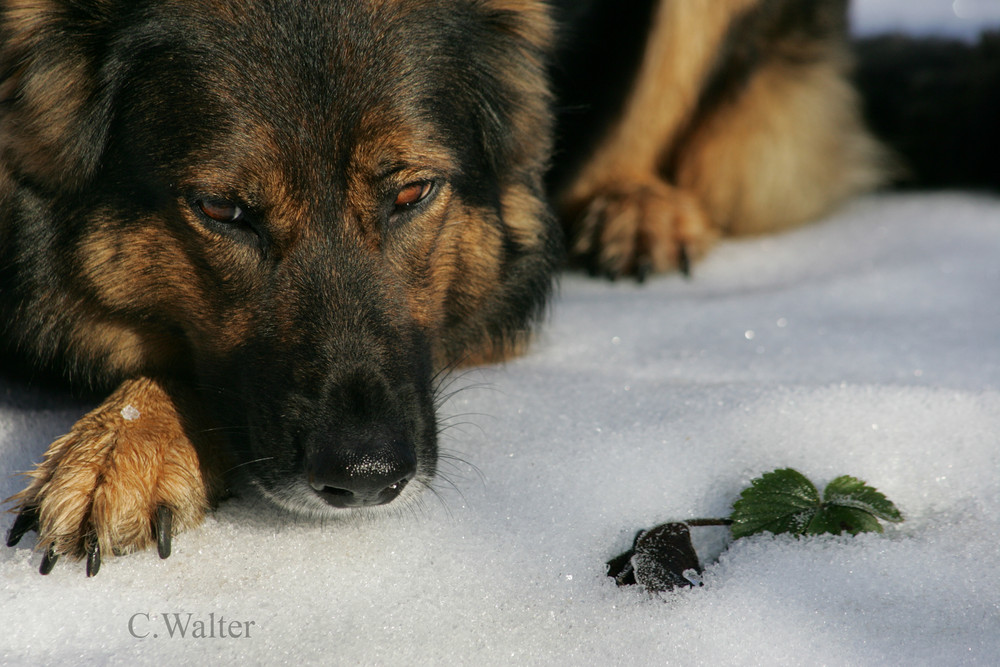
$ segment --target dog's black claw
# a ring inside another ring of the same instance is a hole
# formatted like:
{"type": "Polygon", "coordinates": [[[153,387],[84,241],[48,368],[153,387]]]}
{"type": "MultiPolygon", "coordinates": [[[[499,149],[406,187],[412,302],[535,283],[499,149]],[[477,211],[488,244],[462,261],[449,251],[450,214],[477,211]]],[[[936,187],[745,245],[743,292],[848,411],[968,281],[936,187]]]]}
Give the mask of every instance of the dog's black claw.
{"type": "Polygon", "coordinates": [[[171,555],[172,523],[172,512],[167,506],[161,506],[157,508],[156,517],[156,530],[158,554],[161,559],[166,559],[171,555]]]}
{"type": "Polygon", "coordinates": [[[95,536],[88,539],[87,548],[87,554],[86,573],[88,578],[98,575],[101,565],[101,553],[99,544],[95,536]]]}
{"type": "Polygon", "coordinates": [[[648,277],[653,273],[653,266],[651,260],[643,260],[638,263],[635,276],[637,282],[641,284],[645,282],[648,277]]]}
{"type": "Polygon", "coordinates": [[[30,507],[22,510],[18,515],[8,532],[6,542],[7,547],[12,547],[18,544],[21,538],[27,533],[38,528],[38,508],[30,507]]]}
{"type": "Polygon", "coordinates": [[[600,274],[610,281],[615,282],[622,276],[623,272],[618,262],[612,259],[601,262],[600,274]]]}
{"type": "Polygon", "coordinates": [[[691,278],[691,264],[690,259],[686,245],[682,243],[679,245],[677,258],[678,264],[678,269],[685,278],[691,278]]]}
{"type": "Polygon", "coordinates": [[[59,555],[55,553],[54,548],[50,547],[44,555],[39,570],[40,574],[44,575],[48,575],[52,570],[59,558],[59,555]]]}

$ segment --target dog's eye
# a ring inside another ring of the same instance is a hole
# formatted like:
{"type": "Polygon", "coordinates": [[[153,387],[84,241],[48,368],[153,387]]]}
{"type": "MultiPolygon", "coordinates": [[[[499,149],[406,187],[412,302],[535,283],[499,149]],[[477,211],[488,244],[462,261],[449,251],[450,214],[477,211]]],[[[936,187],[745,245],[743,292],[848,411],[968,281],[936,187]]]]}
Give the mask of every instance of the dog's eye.
{"type": "Polygon", "coordinates": [[[244,216],[244,212],[242,208],[234,203],[223,200],[213,200],[203,199],[196,202],[197,206],[204,215],[213,220],[224,223],[231,223],[240,222],[244,216]]]}
{"type": "Polygon", "coordinates": [[[409,208],[417,204],[427,198],[433,188],[433,181],[417,181],[403,186],[398,192],[395,199],[394,204],[397,211],[409,208]]]}

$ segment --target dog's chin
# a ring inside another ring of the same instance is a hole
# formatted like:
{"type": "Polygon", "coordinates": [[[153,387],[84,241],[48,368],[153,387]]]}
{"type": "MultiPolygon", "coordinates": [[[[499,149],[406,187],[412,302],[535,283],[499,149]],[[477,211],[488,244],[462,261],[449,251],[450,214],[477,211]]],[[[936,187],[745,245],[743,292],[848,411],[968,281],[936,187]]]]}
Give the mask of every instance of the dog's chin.
{"type": "Polygon", "coordinates": [[[429,486],[430,480],[425,474],[418,474],[395,499],[385,504],[350,507],[335,507],[327,502],[304,480],[295,479],[284,483],[264,483],[259,480],[252,480],[252,485],[264,499],[277,506],[299,516],[319,520],[342,519],[369,519],[396,514],[414,507],[419,501],[421,490],[429,486]]]}

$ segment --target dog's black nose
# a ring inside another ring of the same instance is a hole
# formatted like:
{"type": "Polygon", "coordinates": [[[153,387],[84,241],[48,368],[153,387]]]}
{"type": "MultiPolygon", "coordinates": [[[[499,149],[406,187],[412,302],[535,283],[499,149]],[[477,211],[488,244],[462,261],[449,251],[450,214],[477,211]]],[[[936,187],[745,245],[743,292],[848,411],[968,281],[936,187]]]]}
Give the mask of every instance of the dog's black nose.
{"type": "Polygon", "coordinates": [[[332,506],[342,508],[379,505],[388,503],[395,499],[416,473],[416,459],[414,445],[406,438],[381,429],[376,429],[367,434],[355,434],[351,437],[337,438],[335,442],[317,449],[308,457],[307,466],[308,481],[317,494],[332,506]]]}

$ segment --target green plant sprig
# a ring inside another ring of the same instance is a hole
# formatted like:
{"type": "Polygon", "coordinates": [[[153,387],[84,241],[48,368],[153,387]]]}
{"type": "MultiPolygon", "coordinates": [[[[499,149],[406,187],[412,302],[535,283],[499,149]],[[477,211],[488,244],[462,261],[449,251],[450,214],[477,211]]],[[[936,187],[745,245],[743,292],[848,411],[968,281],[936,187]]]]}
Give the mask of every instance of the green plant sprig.
{"type": "Polygon", "coordinates": [[[899,522],[904,519],[897,507],[881,493],[861,480],[850,476],[839,476],[826,486],[822,496],[810,480],[794,469],[786,468],[772,471],[752,480],[735,503],[731,515],[723,519],[693,519],[663,524],[636,534],[632,548],[607,562],[608,574],[620,585],[639,584],[655,592],[700,585],[701,567],[690,537],[690,527],[729,526],[734,540],[766,532],[774,534],[789,533],[798,536],[870,532],[884,532],[880,521],[899,522]]]}

